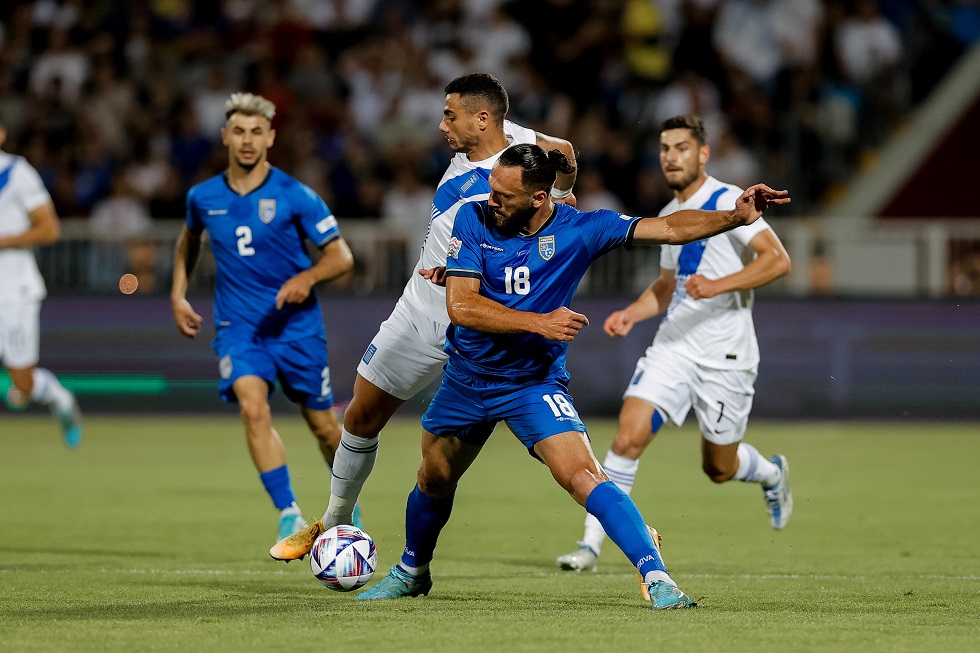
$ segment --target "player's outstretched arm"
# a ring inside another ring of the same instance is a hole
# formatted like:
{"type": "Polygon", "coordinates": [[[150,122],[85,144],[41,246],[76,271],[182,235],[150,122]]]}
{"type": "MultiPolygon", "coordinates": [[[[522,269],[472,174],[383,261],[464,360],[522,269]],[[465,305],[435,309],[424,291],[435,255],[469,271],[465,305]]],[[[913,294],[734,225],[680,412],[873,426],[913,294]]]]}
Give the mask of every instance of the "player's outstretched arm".
{"type": "Polygon", "coordinates": [[[454,325],[467,327],[488,333],[515,334],[520,333],[533,333],[555,341],[572,341],[581,328],[589,324],[587,317],[563,306],[547,314],[520,311],[510,308],[479,294],[480,280],[468,277],[449,276],[447,280],[447,307],[450,319],[454,325]]]}
{"type": "Polygon", "coordinates": [[[279,310],[287,303],[301,303],[306,300],[315,285],[320,282],[334,279],[348,272],[353,266],[353,256],[344,238],[336,238],[322,248],[322,256],[312,267],[288,279],[280,288],[276,297],[276,306],[279,310]]]}
{"type": "Polygon", "coordinates": [[[199,256],[201,241],[200,235],[195,234],[185,225],[179,235],[175,249],[171,295],[172,308],[175,321],[181,333],[187,337],[192,338],[196,336],[203,322],[203,318],[193,310],[186,298],[189,277],[199,256]]]}
{"type": "Polygon", "coordinates": [[[660,218],[645,218],[640,220],[634,232],[632,243],[640,245],[673,244],[684,244],[712,236],[745,224],[750,224],[759,218],[771,204],[785,204],[791,201],[786,190],[776,191],[763,184],[757,184],[744,191],[736,201],[735,209],[728,211],[682,210],[660,218]]]}

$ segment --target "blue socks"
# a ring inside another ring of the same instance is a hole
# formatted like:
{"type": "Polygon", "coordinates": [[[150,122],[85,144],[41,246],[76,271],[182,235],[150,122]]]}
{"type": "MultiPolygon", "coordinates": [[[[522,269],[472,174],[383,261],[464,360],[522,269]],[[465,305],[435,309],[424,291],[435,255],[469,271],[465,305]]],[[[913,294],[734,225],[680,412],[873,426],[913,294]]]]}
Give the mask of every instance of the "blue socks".
{"type": "Polygon", "coordinates": [[[650,534],[641,514],[632,499],[612,482],[608,481],[599,485],[591,492],[586,501],[586,510],[597,518],[608,536],[624,553],[645,578],[650,571],[666,571],[662,560],[656,550],[650,534]]]}
{"type": "Polygon", "coordinates": [[[401,566],[418,575],[417,571],[424,573],[433,557],[438,537],[442,529],[448,521],[451,514],[455,493],[443,498],[434,498],[423,493],[416,485],[408,498],[406,510],[406,546],[401,559],[401,566]]]}
{"type": "Polygon", "coordinates": [[[260,474],[260,478],[264,486],[275,506],[280,511],[291,506],[295,501],[295,496],[291,486],[287,464],[282,466],[260,474]]]}

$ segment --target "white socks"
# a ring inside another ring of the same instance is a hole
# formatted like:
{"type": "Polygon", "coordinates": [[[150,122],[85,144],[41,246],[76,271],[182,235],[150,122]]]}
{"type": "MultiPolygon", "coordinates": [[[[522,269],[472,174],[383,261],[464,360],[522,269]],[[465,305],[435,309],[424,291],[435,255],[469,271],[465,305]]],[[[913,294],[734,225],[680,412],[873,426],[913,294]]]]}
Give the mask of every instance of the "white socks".
{"type": "Polygon", "coordinates": [[[343,427],[341,440],[334,459],[331,482],[331,493],[328,506],[323,516],[323,524],[326,529],[339,524],[350,524],[353,511],[364,483],[372,471],[377,455],[379,436],[371,438],[363,438],[353,435],[343,427]]]}
{"type": "MultiPolygon", "coordinates": [[[[631,491],[634,484],[639,462],[616,454],[610,450],[607,454],[602,466],[615,485],[628,495],[631,491]]],[[[588,513],[585,522],[585,531],[582,543],[590,548],[598,555],[605,537],[605,533],[597,518],[588,513]]]]}
{"type": "Polygon", "coordinates": [[[53,373],[44,368],[37,367],[33,370],[32,377],[34,386],[31,395],[31,400],[44,405],[54,412],[68,413],[73,409],[74,401],[71,393],[61,385],[53,373]]]}
{"type": "Polygon", "coordinates": [[[781,473],[779,467],[761,455],[755,447],[742,441],[738,446],[737,451],[739,462],[739,467],[733,479],[745,482],[759,483],[766,489],[773,487],[778,483],[781,473]]]}

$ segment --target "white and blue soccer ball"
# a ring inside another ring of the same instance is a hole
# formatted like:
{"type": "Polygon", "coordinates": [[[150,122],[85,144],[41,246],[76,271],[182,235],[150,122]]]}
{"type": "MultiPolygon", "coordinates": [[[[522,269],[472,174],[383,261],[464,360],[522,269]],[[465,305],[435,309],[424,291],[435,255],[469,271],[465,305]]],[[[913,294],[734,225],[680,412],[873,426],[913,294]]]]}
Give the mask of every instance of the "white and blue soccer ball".
{"type": "Polygon", "coordinates": [[[310,552],[311,567],[314,575],[321,583],[330,589],[345,592],[360,588],[370,580],[377,566],[377,550],[373,539],[365,532],[353,526],[347,525],[338,525],[327,530],[316,539],[310,552]]]}

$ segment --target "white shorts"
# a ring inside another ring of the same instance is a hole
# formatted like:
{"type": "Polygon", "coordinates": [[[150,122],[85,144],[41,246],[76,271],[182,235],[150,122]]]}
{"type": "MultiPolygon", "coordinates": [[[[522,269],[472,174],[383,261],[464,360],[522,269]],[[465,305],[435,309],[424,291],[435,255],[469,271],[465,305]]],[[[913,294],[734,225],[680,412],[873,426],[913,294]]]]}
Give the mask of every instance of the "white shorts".
{"type": "Polygon", "coordinates": [[[40,328],[39,329],[40,302],[2,301],[0,305],[0,361],[7,369],[24,369],[36,366],[39,358],[40,328]]]}
{"type": "Polygon", "coordinates": [[[651,346],[637,363],[632,379],[624,394],[624,398],[633,396],[661,409],[676,425],[681,426],[693,405],[703,437],[710,442],[719,445],[733,444],[743,439],[752,405],[757,370],[724,370],[705,367],[685,357],[668,350],[651,346]]]}
{"type": "Polygon", "coordinates": [[[390,315],[381,325],[379,331],[365,352],[357,368],[358,374],[380,389],[402,400],[407,400],[424,389],[439,376],[448,357],[444,350],[447,326],[434,321],[412,308],[401,297],[390,315]]]}

